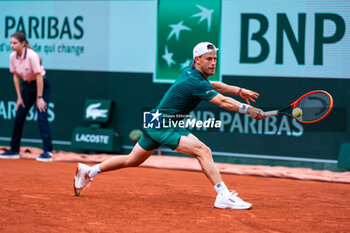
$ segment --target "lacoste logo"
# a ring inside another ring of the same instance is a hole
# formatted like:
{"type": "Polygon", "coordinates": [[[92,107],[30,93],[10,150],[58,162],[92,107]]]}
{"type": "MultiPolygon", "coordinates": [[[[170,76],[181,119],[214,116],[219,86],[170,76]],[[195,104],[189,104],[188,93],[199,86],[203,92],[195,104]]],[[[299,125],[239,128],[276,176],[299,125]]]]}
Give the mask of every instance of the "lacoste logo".
{"type": "Polygon", "coordinates": [[[101,103],[95,103],[97,104],[92,104],[87,107],[86,112],[86,118],[91,118],[95,120],[95,119],[99,117],[106,118],[108,110],[106,109],[99,109],[97,108],[101,106],[101,103]]]}

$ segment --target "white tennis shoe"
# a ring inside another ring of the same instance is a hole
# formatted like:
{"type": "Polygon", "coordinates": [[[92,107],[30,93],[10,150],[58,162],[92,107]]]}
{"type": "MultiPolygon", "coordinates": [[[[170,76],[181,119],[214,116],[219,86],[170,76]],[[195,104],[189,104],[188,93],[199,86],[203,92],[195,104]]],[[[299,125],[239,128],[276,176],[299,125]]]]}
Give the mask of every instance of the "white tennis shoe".
{"type": "Polygon", "coordinates": [[[76,196],[80,196],[82,189],[86,187],[89,187],[90,184],[93,179],[88,176],[88,174],[90,170],[90,166],[80,163],[78,163],[76,171],[74,186],[74,189],[76,196]]]}
{"type": "Polygon", "coordinates": [[[226,195],[217,194],[216,200],[214,204],[214,205],[216,208],[229,209],[248,209],[253,205],[249,203],[244,201],[236,195],[238,195],[239,194],[234,191],[233,190],[230,194],[226,195]]]}

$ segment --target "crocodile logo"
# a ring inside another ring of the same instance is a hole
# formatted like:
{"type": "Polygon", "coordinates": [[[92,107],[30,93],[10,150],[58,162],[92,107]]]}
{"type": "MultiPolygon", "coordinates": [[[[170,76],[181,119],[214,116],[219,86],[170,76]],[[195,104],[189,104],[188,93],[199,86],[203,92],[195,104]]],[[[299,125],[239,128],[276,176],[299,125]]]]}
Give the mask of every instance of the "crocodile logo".
{"type": "Polygon", "coordinates": [[[106,109],[99,109],[99,108],[101,105],[101,103],[90,104],[86,109],[86,118],[92,118],[94,121],[97,118],[101,117],[102,118],[106,118],[108,110],[106,109]]]}

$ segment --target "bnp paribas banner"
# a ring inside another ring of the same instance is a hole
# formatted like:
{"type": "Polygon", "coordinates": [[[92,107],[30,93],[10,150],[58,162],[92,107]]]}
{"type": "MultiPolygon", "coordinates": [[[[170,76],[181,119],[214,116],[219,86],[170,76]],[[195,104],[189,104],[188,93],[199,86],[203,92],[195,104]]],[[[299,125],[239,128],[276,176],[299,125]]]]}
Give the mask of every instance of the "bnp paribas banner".
{"type": "Polygon", "coordinates": [[[120,1],[116,0],[102,1],[66,1],[46,0],[44,1],[0,1],[0,68],[8,68],[10,51],[10,35],[19,29],[26,32],[29,41],[42,58],[44,66],[48,69],[153,73],[153,82],[172,82],[184,68],[190,65],[192,58],[192,49],[199,41],[211,41],[219,48],[217,72],[213,79],[220,80],[222,75],[331,78],[350,78],[350,34],[349,30],[350,14],[350,0],[243,0],[166,0],[120,1]]]}
{"type": "Polygon", "coordinates": [[[41,1],[1,1],[0,14],[0,26],[1,30],[0,43],[0,65],[2,69],[8,67],[10,49],[10,35],[17,31],[23,31],[26,35],[28,41],[33,49],[38,52],[42,59],[44,68],[74,70],[92,68],[98,70],[104,69],[107,63],[108,66],[108,56],[105,55],[108,51],[108,46],[94,46],[94,44],[108,44],[109,31],[102,28],[100,25],[108,25],[109,19],[105,12],[108,11],[109,4],[104,3],[98,4],[93,2],[82,5],[81,1],[66,3],[68,2],[41,1]],[[101,10],[94,11],[93,8],[101,10]]]}
{"type": "MultiPolygon", "coordinates": [[[[158,32],[157,36],[156,73],[154,76],[154,82],[171,82],[175,80],[181,71],[191,65],[193,58],[192,52],[195,45],[201,42],[208,41],[219,47],[221,15],[221,0],[160,0],[158,6],[158,22],[157,26],[158,32]]],[[[211,80],[220,80],[220,71],[218,63],[215,75],[211,77],[211,80]]]]}
{"type": "Polygon", "coordinates": [[[47,0],[43,1],[0,1],[0,68],[9,68],[9,56],[12,51],[10,45],[10,35],[17,31],[24,31],[32,48],[38,52],[42,59],[44,67],[48,69],[67,70],[141,72],[154,72],[155,63],[156,31],[157,1],[72,1],[47,0]],[[151,53],[152,59],[148,58],[151,53]]]}
{"type": "Polygon", "coordinates": [[[249,0],[241,1],[223,0],[222,13],[221,74],[226,75],[254,76],[301,77],[328,78],[350,78],[350,9],[350,0],[295,0],[291,1],[269,0],[249,0]]]}

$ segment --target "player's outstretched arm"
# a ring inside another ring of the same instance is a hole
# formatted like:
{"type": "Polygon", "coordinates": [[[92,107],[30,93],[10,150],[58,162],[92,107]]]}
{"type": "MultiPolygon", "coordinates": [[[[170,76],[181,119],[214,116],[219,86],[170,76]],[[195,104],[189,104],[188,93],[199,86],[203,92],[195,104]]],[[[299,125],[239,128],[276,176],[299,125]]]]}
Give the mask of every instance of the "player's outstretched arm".
{"type": "Polygon", "coordinates": [[[210,83],[216,91],[222,94],[237,95],[246,100],[247,103],[250,104],[250,101],[255,102],[255,98],[256,100],[259,96],[259,94],[253,91],[243,88],[236,86],[232,86],[221,82],[217,82],[211,81],[210,83]]]}
{"type": "Polygon", "coordinates": [[[220,82],[214,81],[210,81],[211,84],[216,91],[222,94],[234,95],[238,95],[238,93],[240,89],[240,87],[230,85],[220,82]]]}
{"type": "Polygon", "coordinates": [[[210,100],[210,102],[219,106],[229,111],[233,112],[237,112],[249,114],[253,119],[260,120],[266,118],[262,110],[249,105],[243,104],[238,101],[233,99],[229,97],[224,96],[218,93],[215,97],[210,100]]]}

